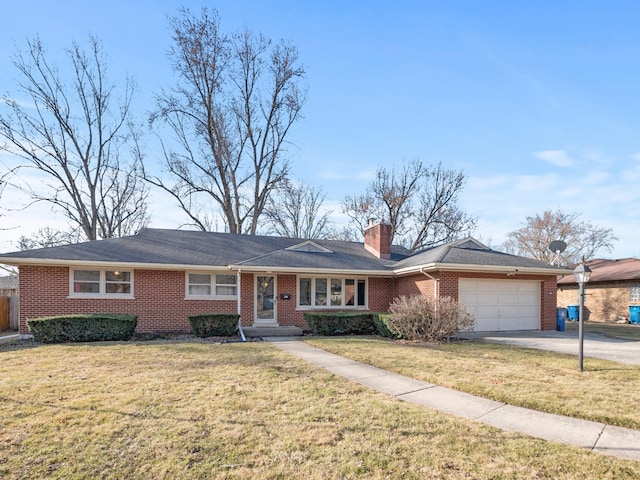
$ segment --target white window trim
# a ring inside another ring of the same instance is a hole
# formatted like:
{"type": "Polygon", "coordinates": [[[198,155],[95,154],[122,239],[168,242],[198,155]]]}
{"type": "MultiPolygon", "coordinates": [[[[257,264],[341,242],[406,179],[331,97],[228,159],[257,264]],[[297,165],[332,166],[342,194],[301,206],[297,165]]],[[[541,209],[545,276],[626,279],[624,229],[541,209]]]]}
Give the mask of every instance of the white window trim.
{"type": "Polygon", "coordinates": [[[83,267],[79,267],[75,268],[69,268],[69,298],[108,299],[134,299],[134,270],[132,269],[83,267]],[[100,273],[99,288],[99,293],[83,293],[74,291],[74,271],[96,271],[100,273]],[[130,293],[106,293],[106,271],[112,272],[117,271],[130,273],[130,293]]]}
{"type": "Polygon", "coordinates": [[[236,300],[238,297],[237,293],[238,291],[238,276],[236,272],[222,271],[185,271],[185,300],[236,300]],[[198,295],[189,293],[189,274],[210,275],[210,279],[211,295],[198,295]],[[234,286],[236,289],[236,294],[232,295],[216,295],[216,274],[224,275],[233,275],[237,278],[233,284],[222,284],[222,286],[234,286]]]}
{"type": "Polygon", "coordinates": [[[296,281],[296,310],[368,310],[369,285],[369,281],[368,277],[345,275],[306,275],[302,274],[297,276],[296,281]],[[327,279],[327,290],[330,291],[331,281],[332,278],[338,278],[342,280],[342,305],[330,305],[330,301],[325,305],[300,305],[300,278],[307,278],[311,279],[311,301],[315,303],[316,278],[327,279]],[[365,284],[364,299],[364,305],[346,305],[344,293],[345,288],[345,279],[351,279],[355,280],[355,287],[357,293],[357,284],[358,280],[364,280],[365,284]]]}

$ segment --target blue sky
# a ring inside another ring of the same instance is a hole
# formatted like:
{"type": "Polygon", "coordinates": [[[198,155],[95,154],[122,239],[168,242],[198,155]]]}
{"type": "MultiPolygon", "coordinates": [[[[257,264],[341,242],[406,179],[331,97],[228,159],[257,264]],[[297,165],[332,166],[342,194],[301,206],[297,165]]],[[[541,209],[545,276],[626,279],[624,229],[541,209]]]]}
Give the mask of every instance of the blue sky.
{"type": "MultiPolygon", "coordinates": [[[[640,202],[640,38],[637,25],[640,9],[638,2],[564,1],[511,2],[507,1],[258,1],[178,2],[166,1],[56,2],[27,0],[3,6],[3,28],[0,34],[0,92],[15,91],[15,73],[9,61],[15,45],[23,47],[25,38],[38,34],[54,57],[73,41],[84,42],[90,32],[103,40],[112,79],[129,72],[138,82],[136,105],[141,117],[151,108],[152,93],[174,82],[166,55],[171,42],[166,18],[184,4],[196,12],[204,5],[217,7],[226,31],[245,26],[275,39],[283,38],[296,44],[308,73],[308,97],[303,120],[291,131],[293,176],[324,188],[328,206],[337,211],[344,195],[363,192],[375,168],[417,158],[429,163],[439,162],[464,171],[468,179],[460,206],[480,220],[476,237],[495,246],[503,242],[506,233],[522,226],[526,218],[549,208],[582,213],[582,219],[614,230],[619,239],[609,257],[640,256],[640,246],[636,240],[640,202]]],[[[1,218],[2,225],[13,229],[0,232],[0,251],[12,250],[14,239],[55,220],[43,205],[1,218]]],[[[172,228],[185,219],[164,205],[152,207],[152,226],[172,228]]],[[[12,191],[2,199],[4,205],[15,208],[21,201],[12,191]]]]}

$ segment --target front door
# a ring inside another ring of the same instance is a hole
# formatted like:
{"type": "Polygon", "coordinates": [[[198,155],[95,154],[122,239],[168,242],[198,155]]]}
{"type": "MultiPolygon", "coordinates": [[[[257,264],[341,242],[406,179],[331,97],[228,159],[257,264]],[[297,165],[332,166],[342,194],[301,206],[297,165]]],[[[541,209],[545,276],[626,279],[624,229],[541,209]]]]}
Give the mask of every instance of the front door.
{"type": "Polygon", "coordinates": [[[276,305],[277,301],[276,292],[276,277],[265,275],[255,275],[255,310],[254,325],[277,325],[276,312],[276,305]]]}

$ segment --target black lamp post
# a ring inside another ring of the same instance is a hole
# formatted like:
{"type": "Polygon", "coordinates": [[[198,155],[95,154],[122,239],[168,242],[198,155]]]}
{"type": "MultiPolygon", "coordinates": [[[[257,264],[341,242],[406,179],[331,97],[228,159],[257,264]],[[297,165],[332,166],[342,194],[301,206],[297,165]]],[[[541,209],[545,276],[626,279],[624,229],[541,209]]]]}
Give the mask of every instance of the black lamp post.
{"type": "Polygon", "coordinates": [[[579,287],[579,370],[583,372],[583,354],[584,332],[584,325],[583,327],[584,319],[583,312],[584,308],[585,292],[585,284],[589,281],[591,273],[591,269],[585,264],[583,259],[581,263],[574,269],[574,274],[579,287]]]}

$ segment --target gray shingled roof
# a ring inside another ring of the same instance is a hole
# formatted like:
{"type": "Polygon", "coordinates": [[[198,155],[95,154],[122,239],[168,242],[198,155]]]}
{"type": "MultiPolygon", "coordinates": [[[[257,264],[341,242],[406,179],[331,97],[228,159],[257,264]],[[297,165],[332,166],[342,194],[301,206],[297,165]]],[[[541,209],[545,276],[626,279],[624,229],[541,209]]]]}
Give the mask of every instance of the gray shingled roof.
{"type": "MultiPolygon", "coordinates": [[[[589,283],[619,281],[640,280],[640,259],[631,258],[609,260],[607,259],[596,259],[585,262],[592,272],[590,278],[589,283]]],[[[558,281],[558,285],[573,284],[577,284],[573,271],[569,273],[558,281]]]]}
{"type": "MultiPolygon", "coordinates": [[[[318,240],[313,241],[334,253],[321,253],[299,252],[286,249],[306,241],[299,239],[280,237],[240,235],[224,233],[146,228],[133,236],[9,253],[0,255],[0,263],[4,258],[7,263],[19,263],[19,259],[39,260],[74,261],[171,265],[216,266],[239,265],[311,268],[336,268],[360,270],[385,270],[389,261],[382,261],[365,250],[361,243],[340,241],[318,240]]],[[[392,259],[397,260],[404,258],[409,252],[401,247],[394,247],[392,259]]]]}
{"type": "Polygon", "coordinates": [[[558,268],[535,259],[513,255],[493,250],[472,238],[467,238],[447,244],[429,248],[418,252],[394,265],[395,270],[419,265],[442,264],[474,265],[485,266],[497,266],[519,268],[557,269],[558,268]]]}
{"type": "Polygon", "coordinates": [[[445,264],[537,268],[542,269],[558,269],[535,260],[506,254],[492,250],[471,238],[424,250],[413,254],[401,247],[393,246],[390,260],[379,259],[365,250],[362,243],[328,240],[312,240],[330,252],[320,252],[298,251],[292,248],[307,241],[300,239],[277,237],[240,235],[224,233],[146,228],[133,236],[18,252],[0,254],[0,262],[19,265],[22,258],[26,263],[95,262],[128,264],[203,266],[219,267],[231,265],[242,267],[321,270],[326,269],[388,272],[433,264],[445,264]]]}

